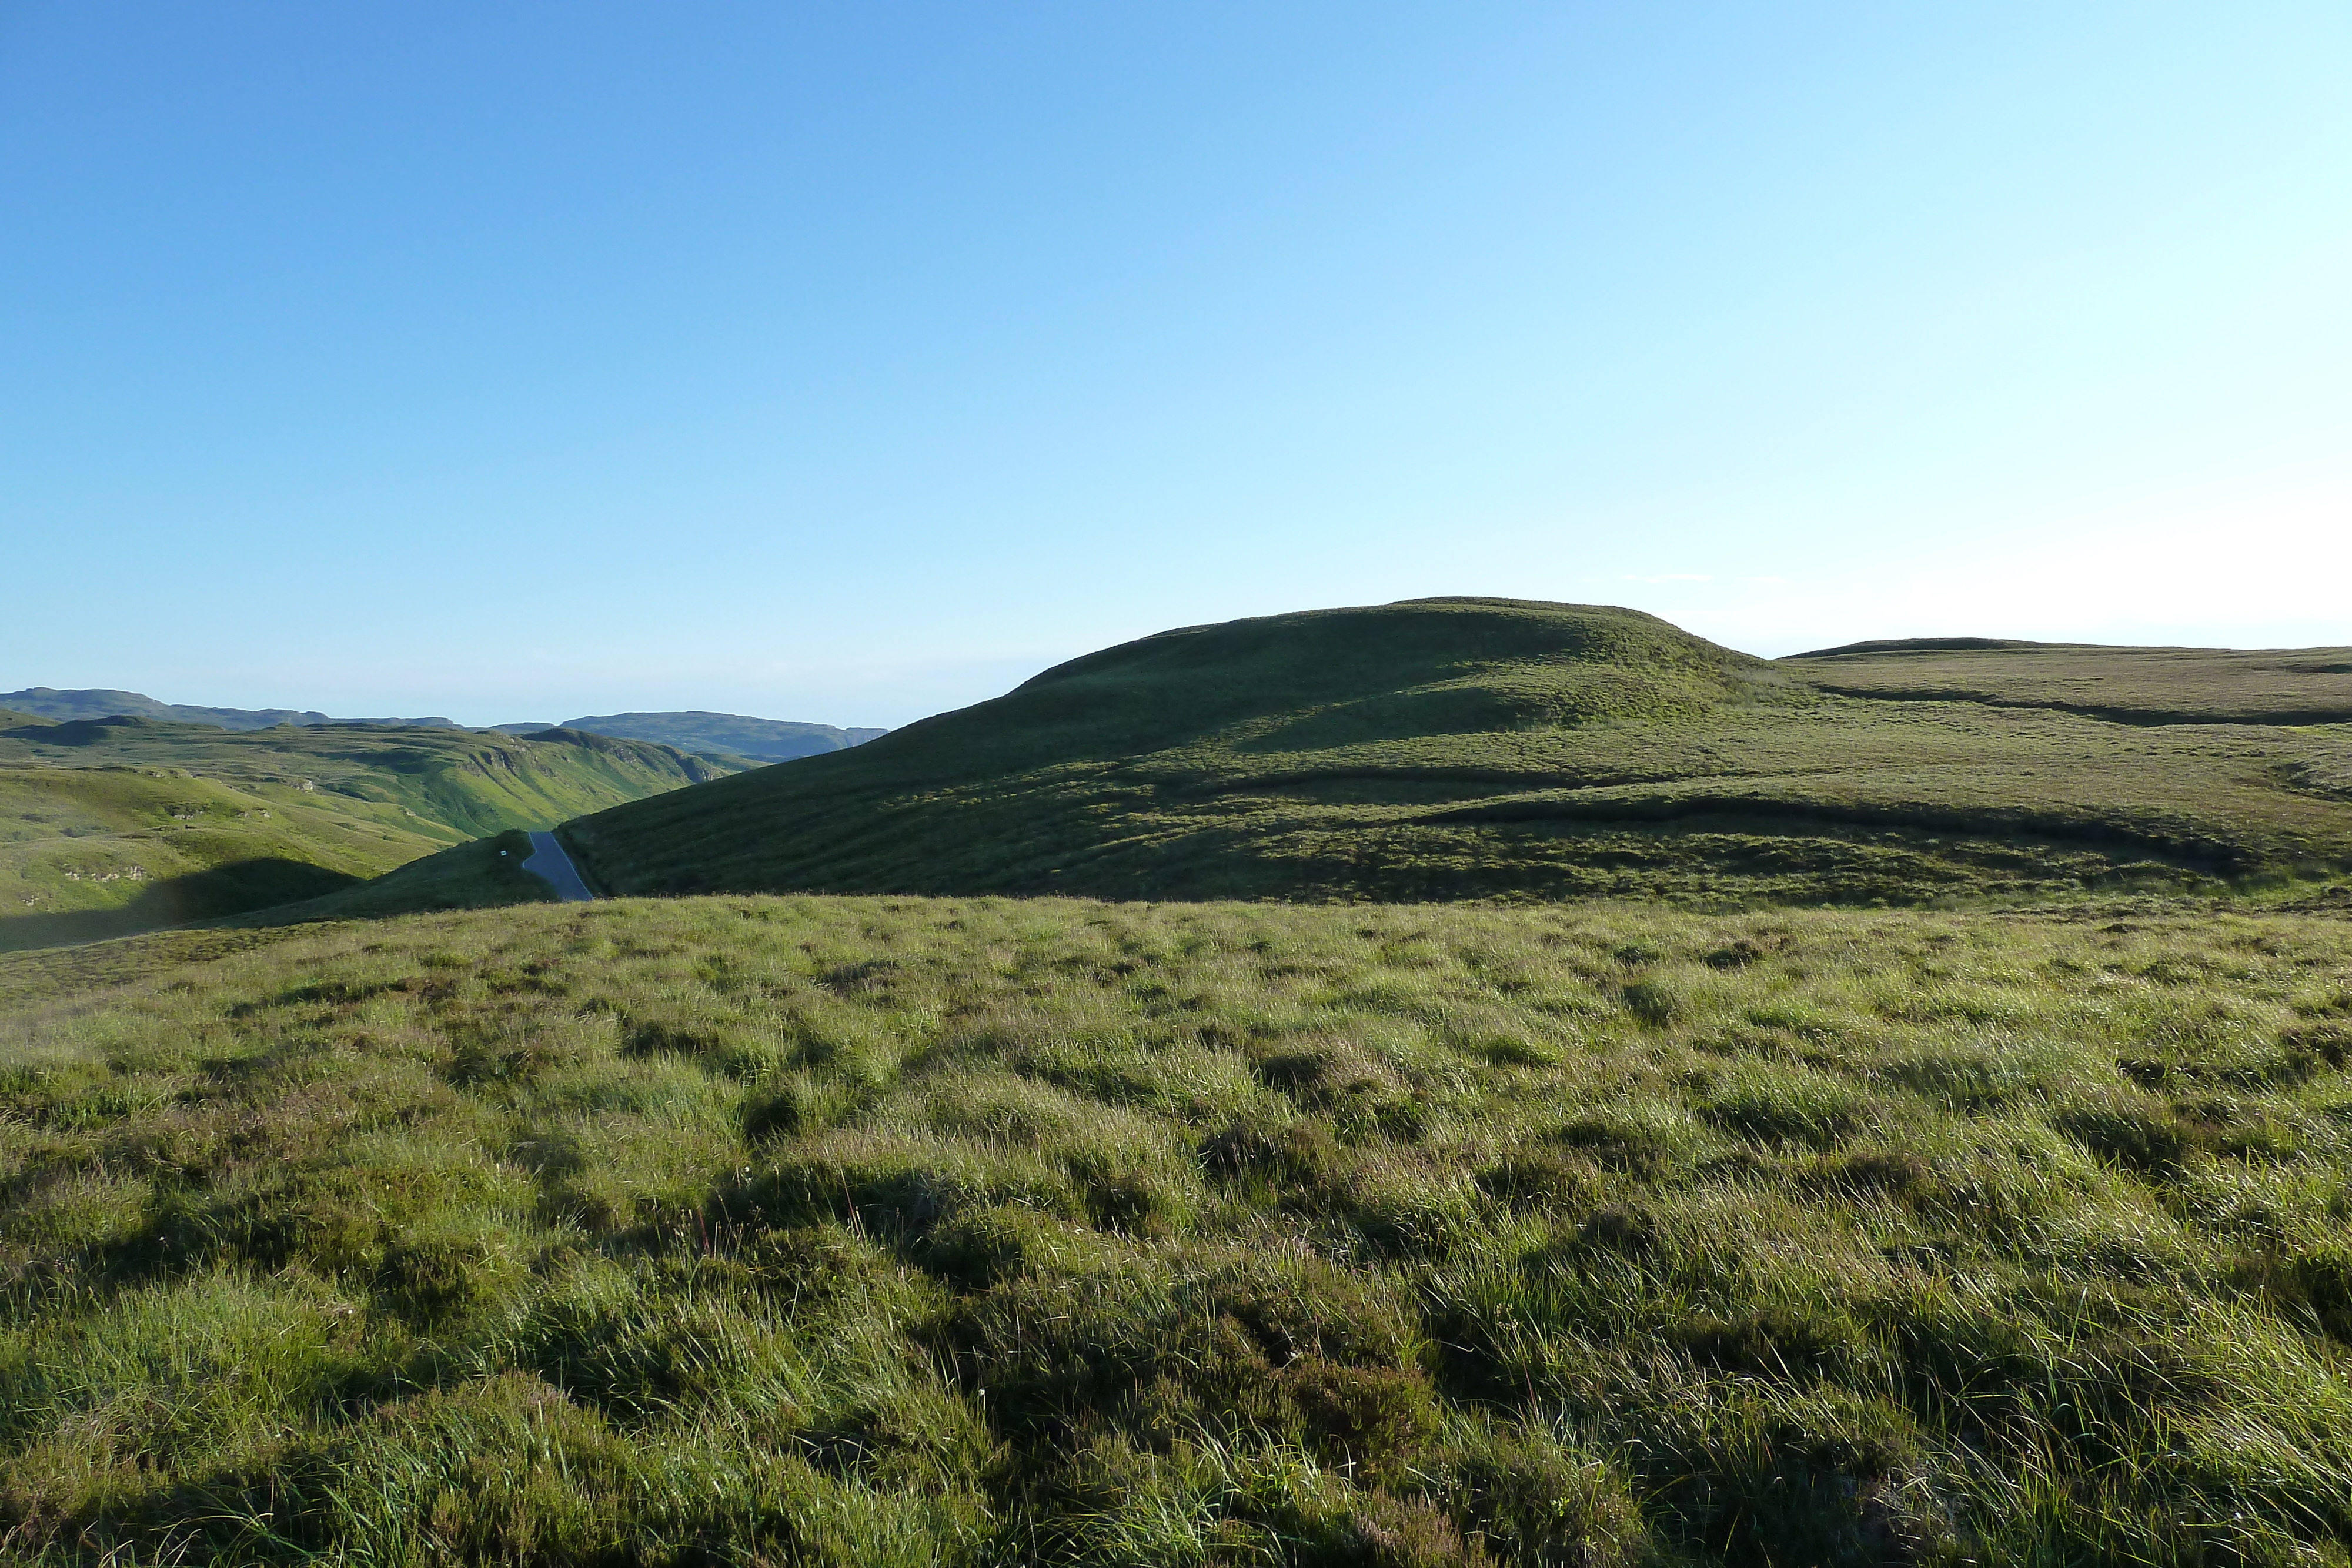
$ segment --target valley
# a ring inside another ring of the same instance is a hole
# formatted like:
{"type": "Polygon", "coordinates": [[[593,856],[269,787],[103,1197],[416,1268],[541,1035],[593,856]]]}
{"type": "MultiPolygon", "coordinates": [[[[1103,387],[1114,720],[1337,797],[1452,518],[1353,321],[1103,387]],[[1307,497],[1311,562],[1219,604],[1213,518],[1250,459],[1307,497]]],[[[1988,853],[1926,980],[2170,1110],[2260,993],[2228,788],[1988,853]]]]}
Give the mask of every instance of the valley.
{"type": "Polygon", "coordinates": [[[420,858],[511,827],[544,827],[580,811],[724,776],[742,765],[644,743],[553,730],[524,740],[452,728],[407,729],[370,726],[279,727],[245,731],[132,717],[52,722],[0,715],[0,948],[81,941],[268,908],[352,888],[420,858]]]}

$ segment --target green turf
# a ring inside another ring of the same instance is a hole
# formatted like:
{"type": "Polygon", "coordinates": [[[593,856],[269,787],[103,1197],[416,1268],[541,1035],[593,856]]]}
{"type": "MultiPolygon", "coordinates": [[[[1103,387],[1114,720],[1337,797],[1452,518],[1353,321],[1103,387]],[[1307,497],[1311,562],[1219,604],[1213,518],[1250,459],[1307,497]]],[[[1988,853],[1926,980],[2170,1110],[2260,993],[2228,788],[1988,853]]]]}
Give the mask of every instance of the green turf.
{"type": "MultiPolygon", "coordinates": [[[[81,941],[325,896],[485,833],[551,824],[572,814],[724,774],[731,765],[642,743],[557,730],[523,739],[456,730],[331,727],[227,732],[212,727],[120,719],[16,725],[0,731],[0,948],[81,941]]],[[[427,906],[447,901],[428,878],[395,884],[427,906]]]]}
{"type": "Polygon", "coordinates": [[[321,928],[185,932],[0,960],[0,1539],[25,1563],[1664,1564],[2344,1563],[2352,1540],[2352,925],[2342,912],[2245,914],[2155,901],[2043,913],[1675,912],[1635,906],[1108,905],[1076,901],[724,897],[522,907],[321,928]]]}
{"type": "MultiPolygon", "coordinates": [[[[1925,903],[2046,898],[2123,886],[2216,889],[2339,875],[2352,866],[2352,725],[2124,723],[2021,701],[2076,667],[2105,682],[2131,651],[2030,649],[1992,700],[1857,697],[1824,689],[1832,675],[1860,690],[1894,654],[1766,664],[1632,611],[1486,600],[1438,600],[1267,618],[1165,633],[1073,662],[978,706],[919,722],[860,747],[620,807],[569,823],[562,832],[584,870],[618,892],[783,891],[1346,899],[1644,897],[1709,903],[1925,903]]],[[[2132,663],[2135,699],[2177,688],[2176,706],[2319,715],[2341,699],[2332,658],[2164,653],[2132,663]]]]}
{"type": "Polygon", "coordinates": [[[2141,725],[2221,724],[2296,726],[2352,723],[2352,648],[2259,651],[2121,647],[1940,639],[1857,644],[1779,662],[1825,690],[1860,696],[2042,707],[2141,725]]]}

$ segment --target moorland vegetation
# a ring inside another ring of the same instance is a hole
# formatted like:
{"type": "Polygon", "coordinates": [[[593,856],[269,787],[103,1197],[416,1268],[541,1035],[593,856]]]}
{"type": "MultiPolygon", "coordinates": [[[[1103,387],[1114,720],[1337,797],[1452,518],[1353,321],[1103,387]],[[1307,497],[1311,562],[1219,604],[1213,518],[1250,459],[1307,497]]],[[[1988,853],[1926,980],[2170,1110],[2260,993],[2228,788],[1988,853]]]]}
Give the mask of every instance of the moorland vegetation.
{"type": "MultiPolygon", "coordinates": [[[[304,856],[364,841],[398,869],[206,927],[0,956],[0,1554],[35,1564],[1282,1564],[1397,1568],[2352,1563],[2352,729],[2342,710],[2349,657],[1942,643],[1864,645],[1767,664],[1625,610],[1433,600],[1182,630],[1072,662],[996,700],[840,752],[683,787],[580,817],[542,789],[422,828],[450,787],[355,752],[343,784],[312,772],[121,762],[79,771],[121,794],[125,835],[284,831],[304,856]],[[518,829],[552,819],[602,892],[701,894],[551,904],[518,829]]],[[[154,727],[18,726],[2,790],[110,746],[194,744],[154,727]]],[[[375,731],[383,746],[497,746],[500,737],[375,731]]]]}
{"type": "Polygon", "coordinates": [[[2352,1527],[2352,949],[2342,915],[2144,902],[2030,914],[1789,910],[1715,915],[1622,904],[1380,906],[721,897],[529,907],[325,927],[181,933],[1,960],[0,1542],[22,1563],[2341,1563],[2352,1527]]]}
{"type": "Polygon", "coordinates": [[[2352,648],[2265,651],[2053,644],[1980,639],[1928,639],[1870,643],[1797,655],[1776,662],[1824,692],[1884,700],[1957,702],[2071,712],[2132,725],[2297,727],[2352,723],[2352,648]]]}
{"type": "Polygon", "coordinates": [[[2261,655],[2017,645],[1932,656],[1883,650],[1767,663],[1629,610],[1491,600],[1433,600],[1280,616],[1170,632],[1069,662],[994,700],[912,725],[859,747],[604,810],[562,831],[583,870],[614,893],[779,891],[1347,899],[1638,897],[1710,903],[1925,903],[2063,896],[2119,886],[2213,890],[2340,874],[2352,865],[2352,726],[2325,721],[2352,709],[2352,653],[2261,655]],[[2080,710],[2084,682],[2133,712],[2133,723],[2080,710]]]}

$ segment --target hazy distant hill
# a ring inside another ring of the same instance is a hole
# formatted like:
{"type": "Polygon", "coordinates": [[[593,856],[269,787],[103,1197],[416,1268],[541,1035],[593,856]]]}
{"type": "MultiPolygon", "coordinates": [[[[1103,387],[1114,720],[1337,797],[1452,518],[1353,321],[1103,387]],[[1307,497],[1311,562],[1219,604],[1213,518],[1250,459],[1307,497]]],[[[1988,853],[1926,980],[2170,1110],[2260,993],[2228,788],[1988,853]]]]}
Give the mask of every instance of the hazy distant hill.
{"type": "MultiPolygon", "coordinates": [[[[856,728],[698,711],[622,714],[571,719],[561,726],[544,722],[517,722],[488,727],[502,735],[529,736],[560,728],[619,738],[649,741],[689,753],[718,754],[772,763],[853,747],[887,733],[884,728],[856,728]]],[[[142,694],[111,689],[59,689],[38,686],[0,695],[0,712],[59,722],[123,716],[217,727],[235,731],[262,730],[280,725],[316,727],[334,725],[452,729],[464,728],[444,716],[406,718],[336,718],[317,710],[253,710],[165,703],[142,694]]]]}
{"type": "Polygon", "coordinates": [[[211,725],[232,730],[265,729],[282,724],[318,726],[339,723],[407,727],[457,728],[453,719],[443,717],[335,719],[321,712],[277,709],[255,710],[168,704],[138,693],[107,689],[60,690],[43,686],[0,695],[0,708],[59,721],[131,716],[174,722],[211,725]]]}
{"type": "MultiPolygon", "coordinates": [[[[875,739],[888,732],[880,728],[852,728],[698,711],[657,713],[631,713],[570,719],[562,727],[616,737],[653,741],[687,752],[721,753],[764,761],[786,760],[845,749],[875,739]]],[[[514,725],[496,727],[509,733],[529,733],[545,727],[514,725]]]]}

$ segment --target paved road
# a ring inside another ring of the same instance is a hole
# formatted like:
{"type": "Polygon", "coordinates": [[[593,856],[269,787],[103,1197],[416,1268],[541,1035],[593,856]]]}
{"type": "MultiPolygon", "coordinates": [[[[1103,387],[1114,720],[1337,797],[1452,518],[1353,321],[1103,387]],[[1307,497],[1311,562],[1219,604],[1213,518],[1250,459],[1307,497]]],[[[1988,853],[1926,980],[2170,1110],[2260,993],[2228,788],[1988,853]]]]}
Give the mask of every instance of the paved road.
{"type": "Polygon", "coordinates": [[[533,831],[529,834],[534,852],[523,862],[522,869],[543,877],[554,887],[561,900],[568,902],[591,901],[593,897],[568,856],[551,832],[533,831]]]}

